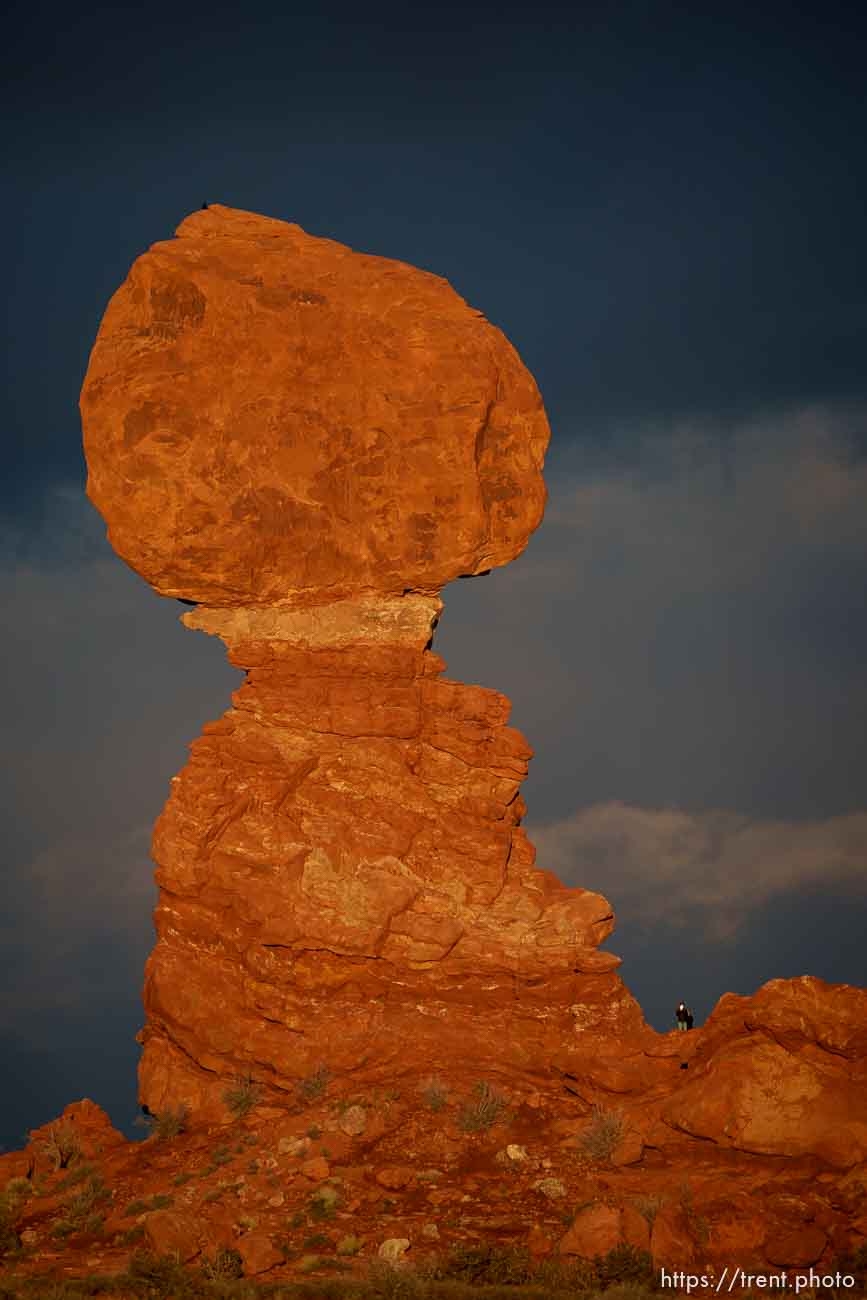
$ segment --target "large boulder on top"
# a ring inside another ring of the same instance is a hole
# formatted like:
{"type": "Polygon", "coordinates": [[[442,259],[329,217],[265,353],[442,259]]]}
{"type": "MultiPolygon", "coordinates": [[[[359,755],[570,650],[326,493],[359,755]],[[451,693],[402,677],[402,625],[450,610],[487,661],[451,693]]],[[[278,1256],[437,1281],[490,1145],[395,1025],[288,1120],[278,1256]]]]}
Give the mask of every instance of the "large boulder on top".
{"type": "Polygon", "coordinates": [[[104,314],[81,395],[89,496],[108,523],[111,545],[159,593],[217,606],[315,603],[361,593],[435,592],[452,579],[506,563],[520,553],[542,516],[545,495],[541,470],[550,431],[536,384],[505,337],[441,278],[398,261],[355,252],[343,244],[309,235],[296,225],[215,204],[184,219],[174,239],[161,242],[139,257],[104,314]]]}

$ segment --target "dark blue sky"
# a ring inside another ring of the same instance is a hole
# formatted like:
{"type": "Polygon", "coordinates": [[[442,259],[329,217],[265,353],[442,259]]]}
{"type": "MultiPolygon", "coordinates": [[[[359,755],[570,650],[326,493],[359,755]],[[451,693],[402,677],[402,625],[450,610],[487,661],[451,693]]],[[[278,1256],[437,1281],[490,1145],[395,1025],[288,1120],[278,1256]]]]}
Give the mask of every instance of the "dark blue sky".
{"type": "Polygon", "coordinates": [[[190,739],[226,706],[234,675],[213,645],[176,627],[176,612],[113,558],[85,498],[77,394],[101,314],[135,257],[208,199],[295,221],[311,232],[436,271],[507,333],[537,378],[552,421],[549,517],[525,557],[500,574],[450,588],[438,643],[453,676],[504,689],[537,753],[525,791],[542,863],[612,898],[621,923],[610,945],[625,957],[623,975],[659,1028],[682,994],[704,1014],[729,986],[746,993],[771,976],[807,973],[867,984],[856,936],[865,930],[867,635],[863,596],[867,545],[867,307],[864,21],[851,6],[705,6],[699,13],[660,3],[501,7],[61,8],[19,5],[4,27],[3,117],[8,129],[2,210],[6,279],[2,560],[8,722],[1,791],[9,906],[1,927],[4,1143],[86,1091],[126,1126],[133,1112],[141,963],[151,944],[147,834],[190,739]]]}

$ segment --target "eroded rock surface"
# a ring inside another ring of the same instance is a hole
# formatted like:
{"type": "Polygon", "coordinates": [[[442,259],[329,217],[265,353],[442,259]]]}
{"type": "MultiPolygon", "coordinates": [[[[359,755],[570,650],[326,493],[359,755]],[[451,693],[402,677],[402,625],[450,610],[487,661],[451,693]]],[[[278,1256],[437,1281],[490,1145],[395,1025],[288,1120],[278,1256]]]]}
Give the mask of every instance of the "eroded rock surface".
{"type": "Polygon", "coordinates": [[[106,519],[113,548],[160,593],[221,606],[330,600],[365,592],[436,591],[458,575],[481,572],[515,558],[542,517],[544,493],[541,468],[550,432],[536,385],[501,332],[465,303],[444,279],[390,259],[356,253],[340,243],[307,235],[299,226],[216,205],[187,217],[173,239],[156,244],[138,260],[107,308],[90,361],[81,401],[90,498],[106,519]]]}
{"type": "MultiPolygon", "coordinates": [[[[689,1034],[654,1034],[600,944],[614,925],[608,902],[590,890],[568,889],[535,865],[519,790],[531,752],[498,692],[445,680],[431,644],[444,581],[513,559],[541,517],[545,419],[534,383],[504,339],[437,277],[308,236],[296,227],[219,207],[196,215],[138,261],[105,315],[82,396],[90,490],[120,554],[160,592],[199,602],[183,622],[222,639],[245,678],[229,711],[196,741],[155,829],[158,943],[147,965],[140,1096],[155,1114],[191,1112],[169,1158],[149,1142],[130,1150],[89,1102],[63,1116],[129,1194],[154,1193],[139,1226],[152,1244],[178,1232],[192,1252],[239,1243],[245,1271],[294,1274],[279,1234],[313,1189],[343,1198],[356,1249],[372,1259],[395,1227],[382,1193],[398,1199],[412,1249],[441,1235],[430,1216],[440,1214],[450,1244],[526,1236],[530,1253],[584,1254],[624,1241],[669,1267],[796,1267],[867,1248],[867,991],[808,978],[773,981],[749,998],[725,994],[707,1023],[689,1034]],[[237,1127],[234,1183],[205,1152],[216,1133],[237,1127]],[[162,1205],[170,1163],[180,1205],[162,1205]],[[217,1186],[186,1189],[186,1165],[217,1186]],[[250,1105],[234,1111],[228,1084],[250,1105]],[[261,1143],[262,1167],[244,1146],[261,1143]]],[[[62,1194],[61,1169],[17,1209],[21,1242],[45,1243],[62,1194]]],[[[6,1177],[31,1179],[54,1152],[51,1125],[22,1152],[0,1158],[6,1177]]],[[[125,1218],[117,1209],[112,1248],[125,1249],[125,1218]]]]}
{"type": "Polygon", "coordinates": [[[205,727],[155,829],[153,852],[159,868],[158,942],[147,969],[141,1093],[153,1110],[181,1103],[219,1109],[226,1076],[248,1072],[281,1090],[316,1065],[377,1073],[458,1059],[533,1070],[586,1037],[587,1021],[644,1033],[640,1010],[612,972],[619,960],[597,948],[614,926],[610,906],[598,893],[565,887],[534,865],[534,851],[519,826],[525,808],[518,791],[532,750],[508,724],[509,702],[495,691],[442,680],[443,661],[430,649],[444,582],[507,562],[522,550],[543,509],[542,459],[550,433],[536,385],[504,337],[437,276],[312,237],[285,223],[216,206],[183,221],[177,236],[140,257],[106,311],[81,395],[90,495],[107,520],[111,543],[159,592],[198,602],[185,624],[222,638],[246,679],[225,717],[205,727]]]}

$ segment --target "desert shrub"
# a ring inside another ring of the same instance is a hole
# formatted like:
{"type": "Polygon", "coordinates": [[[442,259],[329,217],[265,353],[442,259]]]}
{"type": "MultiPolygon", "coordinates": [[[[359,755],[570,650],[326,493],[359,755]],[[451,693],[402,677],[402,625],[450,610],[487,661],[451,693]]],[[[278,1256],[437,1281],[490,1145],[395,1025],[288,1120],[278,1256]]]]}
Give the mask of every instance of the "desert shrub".
{"type": "Polygon", "coordinates": [[[219,1281],[242,1278],[244,1273],[243,1260],[237,1249],[225,1248],[217,1251],[212,1259],[206,1259],[202,1266],[202,1272],[209,1281],[219,1281]]]}
{"type": "Polygon", "coordinates": [[[308,1105],[320,1099],[324,1095],[331,1076],[330,1072],[324,1064],[320,1064],[313,1073],[299,1081],[296,1087],[296,1094],[301,1102],[308,1105]]]}
{"type": "Polygon", "coordinates": [[[143,1239],[145,1231],[143,1224],[136,1224],[123,1232],[120,1236],[120,1243],[125,1246],[133,1245],[143,1239]]]}
{"type": "Polygon", "coordinates": [[[431,1268],[431,1279],[438,1281],[458,1281],[475,1286],[510,1285],[526,1285],[534,1279],[534,1269],[530,1255],[526,1250],[489,1245],[455,1247],[431,1268]]]}
{"type": "MultiPolygon", "coordinates": [[[[857,1290],[848,1289],[847,1295],[867,1294],[867,1241],[855,1249],[851,1249],[837,1256],[834,1260],[832,1265],[827,1271],[854,1276],[857,1290]]],[[[822,1272],[826,1271],[823,1267],[822,1272]]]]}
{"type": "Polygon", "coordinates": [[[604,1256],[598,1258],[594,1261],[600,1284],[607,1288],[619,1283],[633,1283],[645,1286],[654,1284],[655,1276],[652,1258],[648,1252],[636,1248],[622,1241],[604,1256]]]}
{"type": "Polygon", "coordinates": [[[98,1232],[102,1226],[103,1220],[98,1208],[111,1198],[111,1193],[99,1173],[92,1173],[80,1187],[76,1194],[63,1204],[64,1215],[61,1221],[69,1224],[72,1231],[98,1232]]]}
{"type": "Polygon", "coordinates": [[[622,1111],[612,1111],[596,1104],[593,1108],[591,1123],[579,1139],[579,1148],[593,1160],[606,1161],[610,1159],[617,1147],[624,1133],[625,1121],[622,1111]]]}
{"type": "Polygon", "coordinates": [[[707,1219],[696,1210],[694,1203],[692,1189],[688,1181],[684,1181],[680,1189],[679,1204],[689,1233],[697,1243],[703,1246],[708,1243],[710,1236],[710,1229],[707,1219]]]}
{"type": "Polygon", "coordinates": [[[480,1081],[474,1088],[474,1100],[466,1103],[460,1112],[458,1118],[458,1125],[465,1132],[479,1132],[492,1126],[501,1116],[507,1105],[505,1098],[484,1081],[480,1081]]]}
{"type": "Polygon", "coordinates": [[[305,1250],[316,1251],[324,1249],[331,1249],[332,1245],[332,1240],[324,1233],[318,1232],[310,1235],[304,1239],[302,1245],[305,1250]]]}
{"type": "Polygon", "coordinates": [[[181,1172],[172,1179],[173,1186],[182,1186],[194,1177],[193,1173],[189,1172],[181,1172]]]}
{"type": "Polygon", "coordinates": [[[439,1112],[447,1106],[447,1090],[442,1080],[437,1076],[432,1076],[422,1083],[420,1091],[425,1102],[432,1111],[439,1112]]]}
{"type": "Polygon", "coordinates": [[[132,1254],[128,1267],[128,1275],[137,1294],[172,1297],[189,1295],[190,1291],[188,1275],[175,1254],[160,1255],[144,1250],[137,1250],[132,1254]]]}
{"type": "Polygon", "coordinates": [[[338,1241],[336,1248],[338,1255],[345,1256],[350,1256],[355,1255],[361,1250],[362,1242],[360,1238],[353,1234],[347,1234],[338,1241]]]}
{"type": "Polygon", "coordinates": [[[138,1198],[129,1203],[122,1212],[122,1217],[133,1217],[148,1211],[150,1207],[149,1203],[146,1199],[138,1198]]]}
{"type": "Polygon", "coordinates": [[[635,1207],[648,1223],[648,1227],[652,1231],[655,1220],[662,1206],[663,1202],[662,1198],[654,1195],[643,1195],[635,1198],[633,1202],[635,1207]]]}
{"type": "Polygon", "coordinates": [[[250,1075],[237,1077],[231,1086],[224,1091],[223,1099],[228,1109],[236,1118],[241,1119],[247,1116],[261,1100],[262,1092],[260,1085],[253,1080],[250,1075]]]}
{"type": "Polygon", "coordinates": [[[64,1191],[77,1185],[84,1181],[95,1173],[95,1166],[91,1163],[86,1161],[75,1165],[54,1187],[54,1192],[64,1191]]]}
{"type": "Polygon", "coordinates": [[[387,1261],[376,1258],[370,1261],[367,1276],[367,1284],[362,1294],[364,1300],[424,1300],[428,1292],[423,1281],[414,1270],[394,1267],[387,1261]]]}
{"type": "Polygon", "coordinates": [[[5,1191],[0,1196],[0,1256],[18,1249],[20,1245],[20,1239],[17,1232],[16,1226],[21,1199],[5,1191]]]}
{"type": "Polygon", "coordinates": [[[186,1131],[189,1118],[189,1108],[183,1103],[174,1109],[170,1108],[162,1112],[141,1117],[141,1121],[149,1128],[152,1136],[158,1141],[168,1140],[186,1131]]]}
{"type": "Polygon", "coordinates": [[[66,1120],[52,1125],[40,1141],[39,1150],[50,1160],[55,1171],[66,1168],[81,1157],[81,1148],[79,1136],[75,1126],[66,1120]]]}

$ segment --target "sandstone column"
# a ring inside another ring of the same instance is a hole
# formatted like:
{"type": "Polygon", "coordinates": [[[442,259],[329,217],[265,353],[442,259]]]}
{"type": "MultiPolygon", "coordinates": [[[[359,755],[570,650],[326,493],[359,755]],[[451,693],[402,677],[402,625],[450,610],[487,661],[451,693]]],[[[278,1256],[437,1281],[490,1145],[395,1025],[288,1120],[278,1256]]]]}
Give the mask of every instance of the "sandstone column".
{"type": "Polygon", "coordinates": [[[544,512],[542,466],[549,430],[537,387],[504,336],[435,275],[307,235],[297,226],[216,205],[196,213],[137,260],[107,309],[91,358],[81,400],[90,494],[118,554],[160,593],[194,603],[185,625],[221,637],[246,677],[227,714],[204,728],[154,830],[153,853],[158,866],[157,942],[146,971],[141,1093],[152,1111],[183,1101],[204,1113],[216,1110],[228,1076],[249,1072],[280,1095],[316,1065],[377,1078],[468,1062],[479,1068],[539,1071],[563,1049],[571,1004],[604,1004],[609,1021],[641,1023],[641,1014],[612,971],[618,959],[596,949],[614,925],[608,903],[594,892],[567,889],[534,865],[534,851],[520,828],[529,746],[508,724],[509,702],[495,691],[447,681],[431,644],[444,584],[506,563],[521,552],[544,512]]]}

